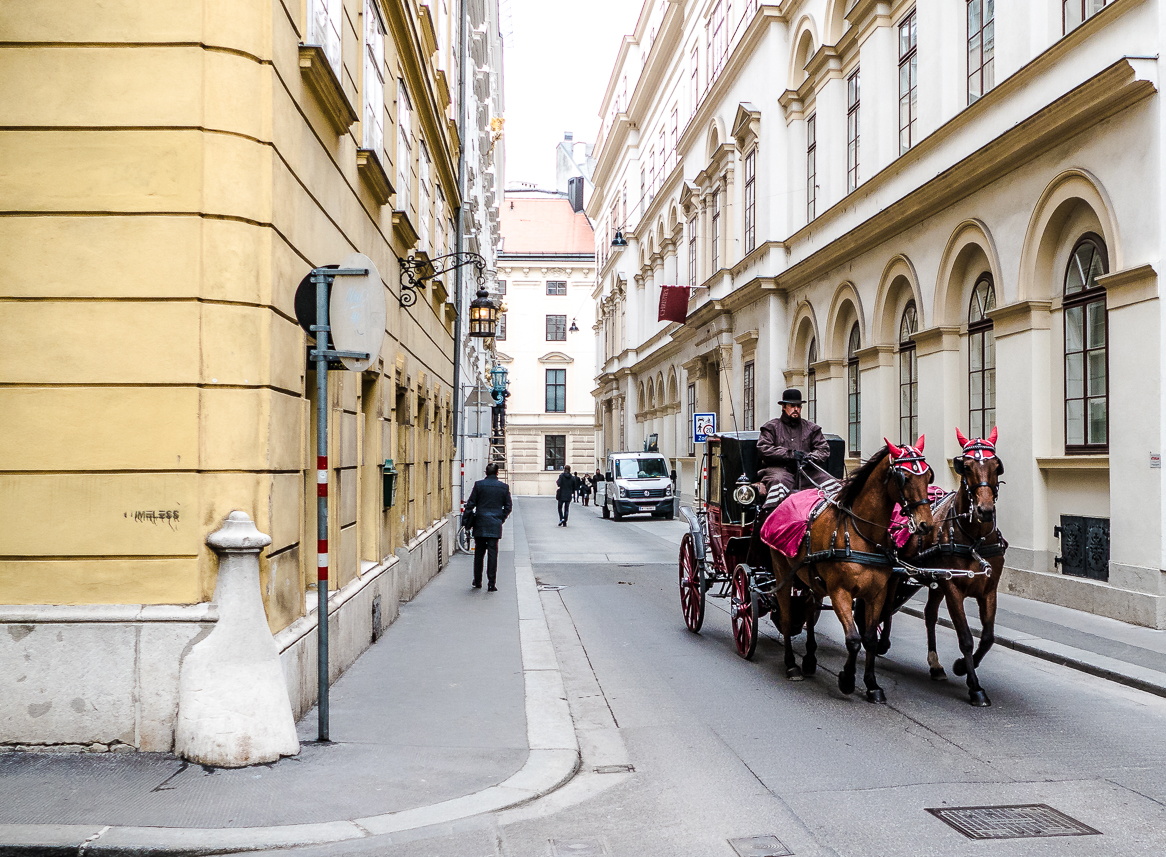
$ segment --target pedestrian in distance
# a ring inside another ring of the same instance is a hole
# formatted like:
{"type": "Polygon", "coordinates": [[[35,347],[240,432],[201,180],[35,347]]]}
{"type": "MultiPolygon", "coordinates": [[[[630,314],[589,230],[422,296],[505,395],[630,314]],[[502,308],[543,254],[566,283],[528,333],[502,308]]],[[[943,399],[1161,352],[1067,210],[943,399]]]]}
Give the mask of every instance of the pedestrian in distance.
{"type": "Polygon", "coordinates": [[[585,474],[582,479],[582,487],[581,489],[582,503],[585,507],[589,505],[589,501],[592,489],[592,482],[589,474],[585,474]]]}
{"type": "Polygon", "coordinates": [[[472,586],[481,589],[483,565],[486,564],[487,591],[496,592],[498,542],[501,537],[503,524],[512,511],[512,500],[508,485],[497,478],[498,464],[491,463],[486,466],[486,477],[476,482],[466,502],[462,522],[464,526],[472,526],[475,544],[472,586]]]}
{"type": "Polygon", "coordinates": [[[572,498],[575,491],[577,482],[576,478],[571,472],[570,466],[566,465],[558,478],[557,483],[556,499],[558,504],[559,526],[566,527],[572,498]]]}

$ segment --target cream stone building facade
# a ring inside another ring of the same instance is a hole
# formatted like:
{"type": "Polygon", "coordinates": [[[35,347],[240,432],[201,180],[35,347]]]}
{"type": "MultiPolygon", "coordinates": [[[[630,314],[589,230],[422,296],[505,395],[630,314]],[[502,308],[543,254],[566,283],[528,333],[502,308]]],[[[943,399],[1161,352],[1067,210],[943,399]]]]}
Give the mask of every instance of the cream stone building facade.
{"type": "Polygon", "coordinates": [[[506,310],[495,341],[499,363],[507,370],[511,395],[506,404],[506,476],[515,494],[554,494],[557,479],[565,464],[577,473],[593,472],[596,465],[594,442],[594,303],[592,292],[595,279],[594,235],[586,214],[575,210],[567,197],[557,192],[507,190],[501,209],[503,249],[499,256],[498,278],[506,310]]]}
{"type": "Polygon", "coordinates": [[[297,286],[310,270],[360,252],[372,259],[383,281],[388,323],[383,346],[368,371],[329,373],[331,672],[338,675],[396,616],[398,606],[438,571],[452,550],[455,301],[451,276],[424,281],[412,306],[403,305],[400,259],[452,250],[459,207],[457,97],[465,5],[449,0],[295,0],[271,3],[203,2],[107,3],[99,16],[78,4],[20,3],[0,9],[0,100],[6,120],[0,135],[0,253],[6,281],[2,315],[15,333],[0,370],[0,603],[1,745],[166,750],[172,746],[178,670],[185,650],[215,622],[216,558],[205,541],[232,510],[245,511],[272,540],[259,568],[267,621],[279,645],[296,715],[315,700],[316,507],[315,370],[293,305],[297,286]],[[385,462],[396,475],[395,497],[383,491],[385,462]]]}
{"type": "Polygon", "coordinates": [[[1162,7],[1152,0],[1034,0],[1030,2],[858,0],[650,0],[621,50],[605,96],[591,203],[600,271],[596,291],[603,344],[596,392],[603,449],[634,447],[654,431],[685,474],[680,487],[691,492],[695,448],[688,430],[692,411],[716,411],[722,428],[755,429],[778,413],[777,401],[787,384],[806,391],[808,415],[845,440],[854,462],[883,445],[923,435],[940,484],[954,488],[955,429],[985,435],[996,424],[1007,472],[999,500],[1000,520],[1009,543],[1005,590],[1154,627],[1166,627],[1166,549],[1163,528],[1162,306],[1157,272],[1163,245],[1163,114],[1158,60],[1163,42],[1162,7]],[[691,285],[687,324],[655,321],[660,285],[691,285]],[[628,246],[611,246],[617,230],[628,246]]]}

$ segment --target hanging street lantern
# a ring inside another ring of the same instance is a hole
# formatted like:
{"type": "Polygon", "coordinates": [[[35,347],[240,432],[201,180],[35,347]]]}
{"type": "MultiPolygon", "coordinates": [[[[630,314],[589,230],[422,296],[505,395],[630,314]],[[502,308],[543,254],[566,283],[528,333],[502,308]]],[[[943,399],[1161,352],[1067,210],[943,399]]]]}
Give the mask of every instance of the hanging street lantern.
{"type": "Polygon", "coordinates": [[[579,332],[579,329],[576,323],[576,320],[573,318],[571,324],[568,330],[568,332],[572,333],[579,332]]]}
{"type": "Polygon", "coordinates": [[[617,230],[611,244],[612,247],[622,248],[629,246],[621,230],[617,230]]]}
{"type": "Polygon", "coordinates": [[[485,288],[479,288],[475,300],[470,304],[469,327],[469,333],[470,337],[490,338],[495,336],[496,331],[498,311],[485,288]]]}

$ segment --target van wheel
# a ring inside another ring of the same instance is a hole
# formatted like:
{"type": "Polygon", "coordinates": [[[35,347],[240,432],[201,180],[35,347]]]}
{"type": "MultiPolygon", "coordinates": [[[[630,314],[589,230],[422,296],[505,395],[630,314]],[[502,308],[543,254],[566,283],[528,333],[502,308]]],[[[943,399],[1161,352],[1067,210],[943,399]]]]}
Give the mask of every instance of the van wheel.
{"type": "Polygon", "coordinates": [[[602,519],[608,519],[610,514],[609,509],[606,503],[602,506],[602,519]]]}
{"type": "Polygon", "coordinates": [[[623,517],[622,513],[620,513],[613,505],[612,510],[612,518],[616,521],[621,521],[623,517]]]}

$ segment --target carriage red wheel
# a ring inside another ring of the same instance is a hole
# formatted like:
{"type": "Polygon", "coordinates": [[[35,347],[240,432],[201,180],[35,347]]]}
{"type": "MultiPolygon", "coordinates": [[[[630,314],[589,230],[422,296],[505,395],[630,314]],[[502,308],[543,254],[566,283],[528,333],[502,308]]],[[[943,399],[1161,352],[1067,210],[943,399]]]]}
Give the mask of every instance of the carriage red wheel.
{"type": "Polygon", "coordinates": [[[679,584],[682,609],[687,627],[693,633],[699,632],[703,624],[705,605],[705,594],[702,577],[691,534],[686,534],[682,540],[679,555],[679,584]]]}
{"type": "Polygon", "coordinates": [[[731,584],[731,602],[730,611],[736,648],[740,656],[748,660],[752,658],[757,644],[758,630],[758,605],[756,596],[750,584],[750,574],[746,565],[738,565],[734,571],[731,584]]]}

